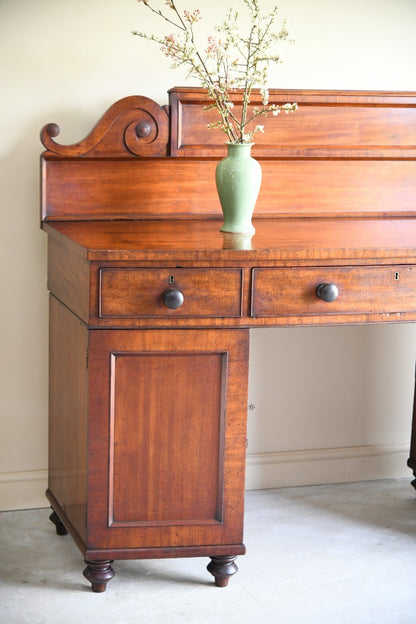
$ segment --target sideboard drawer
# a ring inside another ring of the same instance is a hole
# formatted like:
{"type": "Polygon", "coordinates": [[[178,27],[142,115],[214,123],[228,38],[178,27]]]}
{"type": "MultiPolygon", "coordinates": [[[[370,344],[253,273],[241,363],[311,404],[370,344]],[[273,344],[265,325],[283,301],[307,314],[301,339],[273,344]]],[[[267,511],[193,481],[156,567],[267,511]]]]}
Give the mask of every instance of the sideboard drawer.
{"type": "Polygon", "coordinates": [[[168,268],[155,269],[137,268],[100,268],[99,313],[100,318],[113,317],[164,317],[168,316],[181,317],[239,317],[242,313],[242,270],[238,268],[223,269],[189,268],[168,268]]]}
{"type": "Polygon", "coordinates": [[[273,269],[263,268],[253,269],[252,280],[252,290],[251,313],[253,317],[349,314],[390,313],[416,311],[416,266],[370,266],[273,269]]]}

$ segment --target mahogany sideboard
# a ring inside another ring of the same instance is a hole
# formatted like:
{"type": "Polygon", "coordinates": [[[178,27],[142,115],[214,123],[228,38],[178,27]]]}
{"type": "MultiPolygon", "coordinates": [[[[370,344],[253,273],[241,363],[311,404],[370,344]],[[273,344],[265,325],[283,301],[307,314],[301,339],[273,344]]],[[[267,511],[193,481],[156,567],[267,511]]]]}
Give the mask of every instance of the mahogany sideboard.
{"type": "MultiPolygon", "coordinates": [[[[170,106],[162,107],[144,96],[127,97],[114,104],[85,139],[73,145],[57,144],[58,127],[51,123],[42,130],[42,226],[48,237],[48,286],[50,293],[49,499],[58,535],[70,532],[87,562],[84,574],[98,593],[113,576],[112,560],[196,556],[211,557],[208,567],[218,586],[225,586],[236,569],[235,557],[244,553],[243,527],[249,328],[416,321],[416,93],[270,90],[271,103],[298,102],[296,115],[265,118],[265,130],[252,150],[263,168],[263,181],[255,214],[255,235],[247,236],[220,233],[221,213],[214,182],[215,165],[224,154],[221,135],[206,128],[211,113],[204,112],[205,93],[197,88],[176,88],[169,91],[170,106]]],[[[416,443],[412,444],[409,466],[416,470],[416,443]]]]}

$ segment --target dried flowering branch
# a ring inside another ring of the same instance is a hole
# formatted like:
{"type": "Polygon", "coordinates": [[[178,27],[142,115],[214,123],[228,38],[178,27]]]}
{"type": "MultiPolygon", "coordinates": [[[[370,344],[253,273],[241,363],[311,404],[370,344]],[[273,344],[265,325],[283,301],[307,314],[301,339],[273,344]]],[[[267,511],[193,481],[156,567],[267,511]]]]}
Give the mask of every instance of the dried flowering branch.
{"type": "Polygon", "coordinates": [[[133,30],[134,35],[159,44],[161,50],[172,62],[171,67],[176,68],[184,66],[187,70],[187,78],[196,78],[207,91],[212,102],[205,110],[216,109],[221,119],[214,123],[208,124],[208,128],[217,128],[223,131],[231,143],[246,143],[252,141],[255,133],[264,131],[264,126],[256,125],[253,130],[248,128],[260,117],[265,117],[269,112],[277,116],[282,110],[287,113],[297,110],[297,103],[280,105],[269,104],[269,93],[267,87],[269,76],[268,71],[271,64],[281,62],[280,56],[274,50],[279,42],[287,40],[289,34],[285,21],[278,32],[274,28],[278,11],[277,5],[267,14],[261,16],[259,0],[243,0],[249,12],[250,22],[248,33],[244,35],[239,33],[238,22],[238,11],[234,8],[229,9],[222,24],[215,28],[216,35],[210,35],[204,48],[198,46],[194,29],[195,24],[200,21],[201,17],[199,9],[179,11],[174,0],[166,0],[165,4],[169,10],[167,14],[151,5],[150,0],[137,0],[176,30],[163,37],[133,30]],[[249,108],[251,94],[255,86],[259,88],[262,102],[260,106],[249,108]],[[232,95],[237,90],[242,90],[242,104],[238,116],[234,106],[232,95]]]}

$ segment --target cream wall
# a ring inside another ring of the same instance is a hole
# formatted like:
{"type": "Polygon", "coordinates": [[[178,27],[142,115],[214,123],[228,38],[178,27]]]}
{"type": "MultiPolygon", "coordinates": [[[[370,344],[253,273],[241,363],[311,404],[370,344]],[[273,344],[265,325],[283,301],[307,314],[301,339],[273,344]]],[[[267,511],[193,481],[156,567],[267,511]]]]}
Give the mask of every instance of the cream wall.
{"type": "MultiPolygon", "coordinates": [[[[61,127],[60,141],[70,143],[83,137],[109,105],[119,98],[135,93],[146,95],[166,104],[168,87],[185,82],[180,74],[171,71],[156,49],[129,34],[131,29],[150,29],[149,15],[133,0],[0,0],[0,45],[2,97],[0,101],[1,198],[2,202],[1,253],[1,307],[0,412],[1,416],[0,503],[3,510],[45,505],[47,446],[47,339],[46,238],[39,228],[38,135],[41,125],[55,120],[61,127]]],[[[397,326],[262,330],[253,331],[250,383],[248,488],[281,485],[409,475],[405,467],[408,444],[415,350],[416,325],[397,326]]],[[[287,47],[284,64],[274,73],[271,87],[415,90],[416,2],[408,0],[280,0],[281,15],[287,17],[297,44],[287,47]]],[[[197,3],[209,24],[217,21],[225,4],[223,0],[197,3]]]]}

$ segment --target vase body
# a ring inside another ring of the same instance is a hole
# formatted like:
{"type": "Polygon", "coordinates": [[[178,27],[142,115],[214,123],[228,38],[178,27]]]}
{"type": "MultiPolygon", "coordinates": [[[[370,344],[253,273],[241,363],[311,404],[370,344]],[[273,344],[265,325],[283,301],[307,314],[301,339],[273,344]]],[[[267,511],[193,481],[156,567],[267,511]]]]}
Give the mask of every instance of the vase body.
{"type": "Polygon", "coordinates": [[[224,217],[224,221],[221,231],[235,233],[254,233],[255,229],[252,224],[252,217],[260,188],[262,175],[261,165],[251,156],[252,143],[241,144],[227,143],[228,152],[227,157],[219,162],[216,169],[216,185],[224,217]]]}

